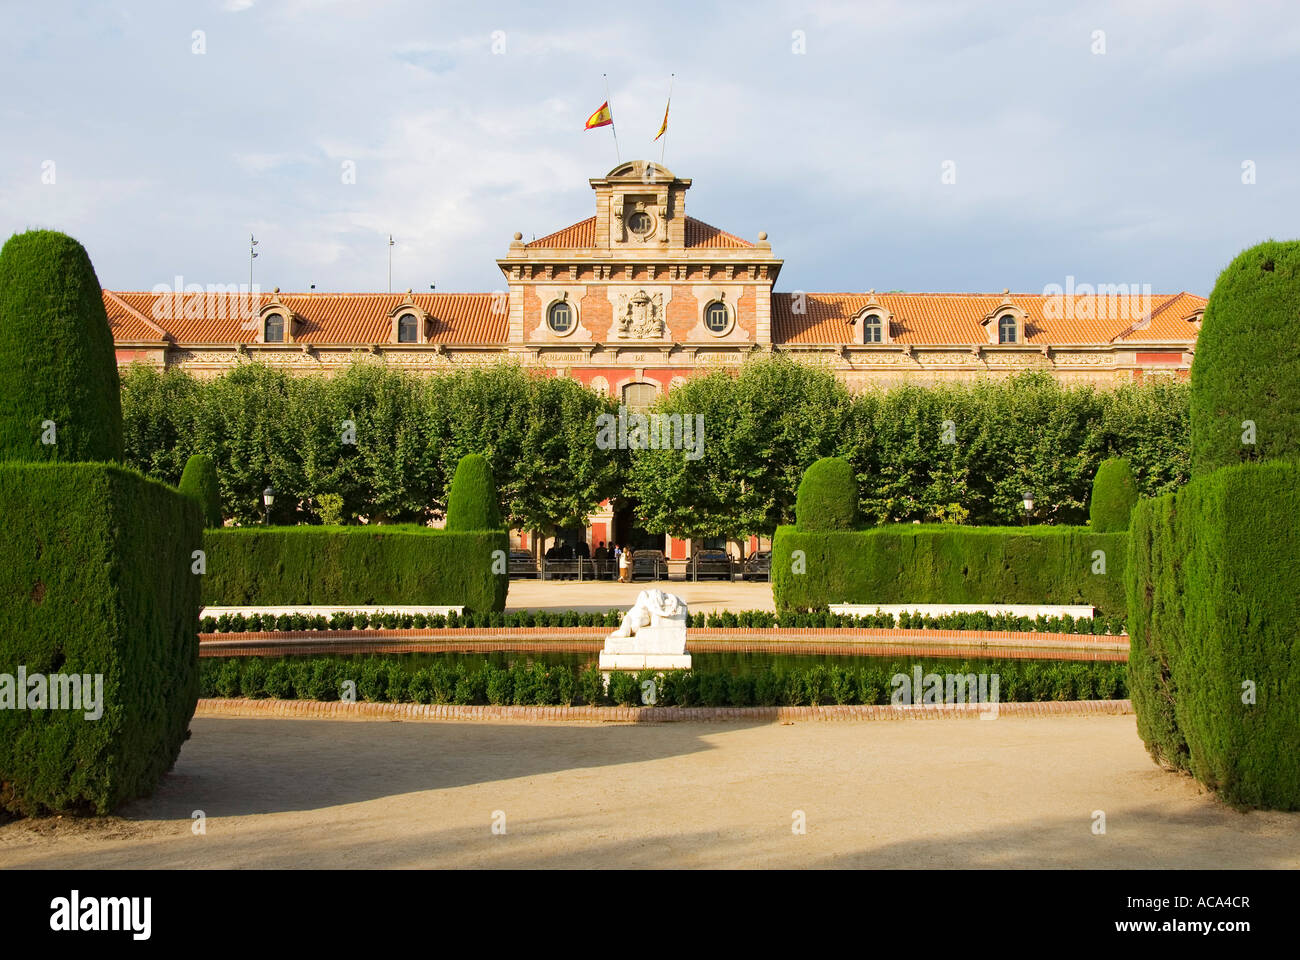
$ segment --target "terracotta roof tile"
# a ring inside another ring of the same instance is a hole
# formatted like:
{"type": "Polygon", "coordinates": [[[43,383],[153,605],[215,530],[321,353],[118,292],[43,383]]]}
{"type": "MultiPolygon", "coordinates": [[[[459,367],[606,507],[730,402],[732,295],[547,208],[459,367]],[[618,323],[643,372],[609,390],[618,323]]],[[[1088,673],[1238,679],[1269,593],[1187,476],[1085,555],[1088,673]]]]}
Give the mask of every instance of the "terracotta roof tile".
{"type": "Polygon", "coordinates": [[[593,216],[570,226],[525,244],[528,248],[589,248],[594,246],[596,217],[593,216]]]}
{"type": "MultiPolygon", "coordinates": [[[[109,315],[115,340],[162,339],[156,332],[146,338],[134,335],[144,324],[130,317],[130,310],[150,319],[179,343],[256,343],[258,310],[277,296],[261,293],[254,304],[239,294],[188,294],[184,295],[105,291],[106,307],[114,297],[124,304],[109,315]]],[[[284,294],[278,295],[280,303],[293,312],[298,322],[294,335],[294,343],[343,344],[378,344],[390,341],[391,329],[390,311],[408,300],[408,294],[332,293],[284,294]]],[[[508,312],[500,308],[500,301],[494,293],[430,293],[412,295],[409,300],[435,318],[429,342],[447,344],[504,343],[508,338],[508,312]]]]}
{"type": "Polygon", "coordinates": [[[685,237],[685,246],[689,248],[752,248],[754,244],[741,238],[726,232],[688,216],[686,220],[685,237]]]}
{"type": "MultiPolygon", "coordinates": [[[[1108,343],[1118,339],[1158,341],[1195,341],[1196,329],[1185,319],[1206,304],[1204,299],[1186,293],[1140,297],[1074,297],[1072,303],[1039,294],[1010,294],[1010,301],[1026,313],[1026,342],[1039,345],[1108,343]]],[[[903,344],[988,344],[988,332],[981,322],[1005,300],[1001,294],[891,293],[875,295],[877,303],[892,314],[891,341],[903,344]]],[[[795,312],[796,294],[774,293],[772,299],[772,341],[790,344],[848,344],[857,341],[851,319],[872,300],[868,293],[806,293],[802,312],[795,312]]]]}

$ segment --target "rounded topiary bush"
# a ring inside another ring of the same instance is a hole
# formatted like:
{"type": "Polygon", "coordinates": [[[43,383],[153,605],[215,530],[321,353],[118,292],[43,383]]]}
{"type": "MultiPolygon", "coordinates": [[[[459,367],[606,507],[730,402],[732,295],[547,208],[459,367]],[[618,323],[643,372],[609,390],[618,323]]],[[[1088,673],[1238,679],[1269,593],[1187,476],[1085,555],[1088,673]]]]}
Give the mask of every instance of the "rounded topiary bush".
{"type": "Polygon", "coordinates": [[[1248,461],[1292,457],[1300,453],[1300,241],[1266,241],[1239,254],[1220,275],[1207,303],[1190,375],[1191,475],[1201,476],[1223,466],[1248,461]]]}
{"type": "Polygon", "coordinates": [[[798,489],[796,503],[796,526],[799,531],[851,530],[856,527],[858,516],[858,490],[852,467],[846,460],[835,456],[817,460],[805,472],[798,489]]]}
{"type": "Polygon", "coordinates": [[[123,427],[114,345],[96,273],[84,248],[75,240],[59,232],[40,230],[13,235],[0,250],[0,460],[84,462],[123,460],[123,427]]]}
{"type": "Polygon", "coordinates": [[[1090,523],[1094,532],[1110,533],[1128,531],[1131,511],[1139,499],[1135,480],[1127,460],[1120,458],[1104,460],[1098,470],[1093,483],[1090,505],[1090,523]]]}
{"type": "Polygon", "coordinates": [[[200,504],[205,527],[221,527],[223,523],[216,470],[211,458],[201,454],[195,454],[188,459],[178,486],[178,491],[194,499],[200,504]]]}
{"type": "Polygon", "coordinates": [[[478,454],[468,454],[461,459],[454,474],[448,498],[446,529],[465,531],[495,530],[502,527],[496,487],[491,470],[486,458],[478,454]]]}

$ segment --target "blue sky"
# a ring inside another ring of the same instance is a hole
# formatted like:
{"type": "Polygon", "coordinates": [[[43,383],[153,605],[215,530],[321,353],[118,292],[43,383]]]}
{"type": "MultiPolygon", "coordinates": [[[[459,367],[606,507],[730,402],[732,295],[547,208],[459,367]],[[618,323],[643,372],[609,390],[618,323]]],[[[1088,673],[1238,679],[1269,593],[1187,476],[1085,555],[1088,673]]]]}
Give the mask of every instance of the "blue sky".
{"type": "Polygon", "coordinates": [[[601,74],[608,73],[623,159],[653,157],[670,74],[676,73],[665,165],[692,181],[689,214],[752,240],[763,229],[786,262],[778,290],[1038,291],[1052,283],[1150,283],[1155,291],[1208,293],[1219,270],[1247,244],[1300,234],[1300,163],[1295,91],[1300,87],[1300,5],[1293,1],[1082,3],[899,2],[514,4],[347,3],[316,0],[67,4],[48,2],[0,6],[0,229],[61,228],[85,242],[106,287],[145,290],[180,275],[189,283],[247,283],[249,232],[261,241],[254,279],[266,290],[385,290],[391,232],[394,290],[487,291],[502,286],[495,264],[515,230],[539,236],[594,213],[588,178],[606,173],[616,162],[610,130],[582,131],[582,122],[604,99],[601,74]]]}

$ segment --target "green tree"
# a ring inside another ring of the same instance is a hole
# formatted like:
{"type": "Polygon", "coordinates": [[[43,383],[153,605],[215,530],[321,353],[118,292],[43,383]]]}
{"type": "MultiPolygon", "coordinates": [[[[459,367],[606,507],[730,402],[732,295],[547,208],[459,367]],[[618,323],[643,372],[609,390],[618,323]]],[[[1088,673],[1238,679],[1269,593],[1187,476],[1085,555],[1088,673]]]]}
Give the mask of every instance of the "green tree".
{"type": "Polygon", "coordinates": [[[478,454],[469,454],[462,458],[454,474],[448,498],[446,529],[450,531],[481,531],[498,529],[502,526],[497,491],[487,459],[478,454]]]}
{"type": "Polygon", "coordinates": [[[216,472],[211,459],[203,454],[195,454],[188,459],[178,486],[178,491],[196,500],[200,505],[205,527],[221,527],[223,522],[220,501],[220,494],[216,472]]]}

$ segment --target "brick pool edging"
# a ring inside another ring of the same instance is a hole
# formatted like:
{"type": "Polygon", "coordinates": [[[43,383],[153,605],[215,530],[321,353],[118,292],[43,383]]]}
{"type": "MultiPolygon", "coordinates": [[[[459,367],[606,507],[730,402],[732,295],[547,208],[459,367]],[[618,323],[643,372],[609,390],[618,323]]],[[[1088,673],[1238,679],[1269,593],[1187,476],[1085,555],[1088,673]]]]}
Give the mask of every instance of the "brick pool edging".
{"type": "MultiPolygon", "coordinates": [[[[1128,636],[1101,636],[1039,632],[931,630],[879,628],[692,628],[688,634],[688,653],[757,652],[784,654],[963,657],[967,656],[1121,662],[1128,660],[1128,636]]],[[[290,654],[344,654],[501,651],[530,653],[561,652],[598,653],[609,627],[526,627],[518,628],[442,628],[378,630],[270,631],[255,633],[199,633],[201,657],[240,656],[276,656],[290,654]]]]}
{"type": "MultiPolygon", "coordinates": [[[[201,698],[194,716],[211,717],[263,717],[333,719],[542,721],[630,722],[735,721],[769,722],[817,721],[980,719],[984,709],[977,705],[941,706],[850,705],[741,707],[675,707],[511,706],[284,700],[228,698],[201,698]]],[[[1114,700],[1011,702],[997,704],[998,716],[1021,717],[1102,716],[1133,714],[1130,699],[1114,700]]]]}

